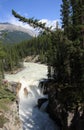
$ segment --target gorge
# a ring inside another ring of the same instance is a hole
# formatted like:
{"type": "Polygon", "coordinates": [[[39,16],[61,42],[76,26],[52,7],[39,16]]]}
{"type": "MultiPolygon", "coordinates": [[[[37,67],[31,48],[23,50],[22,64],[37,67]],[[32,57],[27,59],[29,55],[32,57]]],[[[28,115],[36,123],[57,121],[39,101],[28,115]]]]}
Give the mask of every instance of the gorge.
{"type": "Polygon", "coordinates": [[[9,82],[14,81],[12,82],[17,82],[21,83],[21,87],[18,93],[19,103],[19,115],[21,120],[23,124],[23,130],[44,130],[42,129],[47,130],[59,130],[59,129],[54,122],[54,121],[51,120],[48,114],[49,113],[47,113],[42,109],[40,110],[37,106],[38,99],[47,97],[47,95],[43,95],[42,91],[43,90],[38,87],[39,86],[39,82],[42,80],[47,79],[47,66],[41,64],[33,63],[24,63],[24,67],[26,67],[21,71],[15,74],[5,74],[5,79],[9,81],[9,82]],[[27,92],[25,96],[24,90],[27,90],[28,92],[28,94],[27,92]]]}

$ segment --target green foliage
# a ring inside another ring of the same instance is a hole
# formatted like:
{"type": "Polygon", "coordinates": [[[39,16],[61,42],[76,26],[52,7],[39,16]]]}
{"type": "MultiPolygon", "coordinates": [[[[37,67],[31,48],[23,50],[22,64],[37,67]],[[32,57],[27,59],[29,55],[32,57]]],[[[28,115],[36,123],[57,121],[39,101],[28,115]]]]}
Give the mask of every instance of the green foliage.
{"type": "Polygon", "coordinates": [[[11,43],[9,44],[19,43],[25,40],[31,39],[33,37],[31,36],[27,33],[19,31],[11,31],[13,32],[6,30],[2,30],[1,33],[2,33],[2,37],[0,39],[2,42],[2,43],[7,44],[11,43]],[[6,36],[3,36],[4,35],[6,36]]]}
{"type": "MultiPolygon", "coordinates": [[[[69,84],[73,85],[73,84],[77,85],[82,83],[83,75],[83,71],[81,70],[84,70],[83,67],[82,62],[83,64],[83,51],[80,44],[81,44],[80,36],[78,37],[79,32],[78,25],[79,27],[79,23],[77,24],[73,30],[74,20],[72,19],[70,19],[72,14],[75,19],[74,13],[77,15],[77,16],[80,15],[76,13],[77,12],[74,12],[74,7],[75,9],[76,10],[78,7],[78,3],[80,3],[80,7],[81,7],[81,3],[80,2],[76,3],[78,1],[71,2],[73,1],[68,0],[64,0],[61,2],[63,2],[61,6],[62,23],[63,25],[64,31],[62,31],[59,29],[56,30],[58,31],[53,32],[49,29],[50,30],[49,33],[51,34],[45,33],[32,41],[31,42],[32,44],[35,40],[36,45],[38,49],[34,50],[35,48],[36,47],[31,45],[31,49],[30,47],[31,53],[29,54],[40,54],[40,56],[41,60],[45,61],[44,58],[46,55],[47,57],[47,59],[46,60],[48,65],[52,67],[52,71],[51,72],[49,68],[49,72],[52,73],[53,71],[53,74],[49,74],[47,75],[52,75],[56,82],[60,83],[60,82],[64,84],[67,82],[69,84]],[[45,42],[44,37],[48,38],[49,37],[50,37],[49,40],[50,41],[46,40],[46,44],[48,42],[46,49],[45,47],[44,49],[45,42]],[[75,7],[74,6],[74,4],[76,4],[75,7]],[[36,51],[37,53],[34,52],[36,51]],[[71,8],[71,12],[70,10],[71,8]],[[73,33],[73,37],[72,35],[73,33]]],[[[35,19],[26,19],[26,18],[21,16],[18,14],[13,10],[12,12],[15,17],[24,22],[26,22],[30,24],[32,26],[41,28],[46,31],[48,32],[47,27],[46,29],[45,24],[43,26],[41,22],[40,25],[37,19],[35,23],[35,19]]],[[[23,50],[24,57],[26,53],[27,54],[28,54],[26,50],[24,49],[23,50]]],[[[81,24],[82,24],[82,20],[80,23],[81,24]]],[[[76,22],[78,19],[76,20],[75,18],[76,22]]]]}
{"type": "Polygon", "coordinates": [[[0,114],[0,128],[2,128],[4,124],[5,123],[9,120],[4,116],[3,112],[6,112],[11,109],[9,107],[13,100],[14,101],[15,100],[15,96],[14,93],[10,92],[5,84],[5,87],[4,85],[0,85],[0,112],[3,114],[0,114]]]}
{"type": "Polygon", "coordinates": [[[2,99],[6,99],[8,101],[13,101],[15,98],[14,92],[13,94],[12,92],[8,90],[7,86],[2,85],[1,87],[0,85],[0,101],[2,99]]]}
{"type": "Polygon", "coordinates": [[[84,11],[84,4],[83,0],[73,0],[75,1],[71,0],[62,0],[61,11],[62,26],[64,30],[65,33],[69,39],[74,41],[75,40],[79,39],[81,41],[81,45],[84,49],[84,17],[83,19],[84,15],[83,17],[84,11]]]}
{"type": "MultiPolygon", "coordinates": [[[[71,43],[66,37],[65,37],[63,32],[59,30],[60,31],[55,32],[54,36],[53,34],[52,37],[52,43],[51,48],[47,55],[48,59],[48,64],[52,66],[53,68],[53,78],[58,82],[63,82],[61,83],[65,82],[66,78],[68,75],[68,69],[67,71],[68,67],[68,61],[69,63],[68,59],[69,61],[68,57],[69,58],[68,52],[69,54],[69,47],[71,43]]],[[[51,73],[50,75],[52,75],[51,73]]]]}
{"type": "MultiPolygon", "coordinates": [[[[54,79],[54,82],[58,85],[54,85],[54,93],[56,94],[54,100],[58,100],[60,105],[64,108],[61,109],[65,111],[68,113],[68,110],[72,110],[78,108],[80,105],[83,110],[84,110],[84,15],[84,4],[83,0],[62,0],[61,10],[61,14],[63,31],[59,29],[58,29],[55,31],[51,31],[50,28],[46,28],[45,25],[46,24],[39,23],[37,19],[35,22],[35,19],[25,19],[27,18],[21,16],[14,11],[15,10],[12,11],[13,15],[21,21],[25,22],[36,28],[38,27],[44,30],[44,33],[40,36],[33,40],[29,42],[29,44],[25,44],[27,48],[28,46],[29,48],[29,52],[30,55],[35,54],[40,54],[40,57],[42,61],[46,61],[48,66],[48,77],[54,79]],[[36,42],[35,46],[32,44],[30,44],[36,42]],[[44,58],[46,55],[46,60],[44,60],[44,58]]],[[[20,54],[22,57],[29,53],[25,50],[24,48],[25,48],[23,44],[23,51],[24,52],[20,52],[20,54]]],[[[51,99],[54,97],[52,94],[51,99]]],[[[64,122],[64,123],[68,124],[65,122],[64,122]]]]}
{"type": "Polygon", "coordinates": [[[65,35],[66,34],[70,33],[69,32],[69,29],[68,29],[71,23],[70,9],[70,4],[69,0],[62,0],[61,9],[61,14],[62,24],[62,28],[64,28],[65,35]]]}
{"type": "Polygon", "coordinates": [[[21,67],[20,64],[21,59],[20,58],[18,54],[18,52],[17,48],[13,45],[8,44],[6,45],[2,45],[4,46],[3,49],[6,53],[6,55],[3,59],[3,67],[5,71],[9,71],[19,68],[17,67],[21,67]]]}
{"type": "Polygon", "coordinates": [[[18,20],[29,24],[31,24],[29,25],[35,28],[41,28],[46,31],[51,32],[52,32],[49,27],[45,27],[45,23],[39,22],[39,20],[32,18],[28,18],[30,19],[23,17],[17,13],[13,10],[12,9],[12,13],[16,18],[20,19],[18,20]]]}
{"type": "Polygon", "coordinates": [[[1,41],[0,44],[0,59],[3,59],[5,56],[6,55],[4,50],[3,49],[3,45],[1,41]]]}
{"type": "Polygon", "coordinates": [[[2,43],[0,43],[0,82],[3,77],[4,79],[4,71],[3,64],[3,60],[6,54],[4,50],[3,49],[2,43]]]}
{"type": "Polygon", "coordinates": [[[16,44],[12,47],[15,48],[17,48],[18,52],[17,50],[18,54],[18,56],[21,58],[23,58],[29,55],[29,56],[34,55],[39,55],[39,59],[40,58],[39,60],[42,62],[46,62],[46,54],[49,47],[50,42],[50,38],[49,35],[40,35],[40,36],[33,38],[31,40],[20,42],[22,43],[16,44]]]}
{"type": "Polygon", "coordinates": [[[70,61],[71,75],[71,82],[75,83],[76,84],[82,84],[80,83],[84,82],[83,76],[84,74],[84,59],[83,61],[84,57],[84,51],[81,47],[78,41],[74,41],[70,51],[70,61]]]}

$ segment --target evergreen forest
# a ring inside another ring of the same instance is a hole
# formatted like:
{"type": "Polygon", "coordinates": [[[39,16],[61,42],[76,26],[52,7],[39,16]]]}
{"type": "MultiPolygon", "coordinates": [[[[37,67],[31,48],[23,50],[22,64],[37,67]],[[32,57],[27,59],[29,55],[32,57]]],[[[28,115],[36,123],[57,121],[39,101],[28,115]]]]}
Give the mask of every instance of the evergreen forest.
{"type": "MultiPolygon", "coordinates": [[[[21,21],[29,24],[35,28],[41,28],[42,30],[37,37],[35,37],[29,40],[26,40],[20,43],[15,43],[14,45],[7,44],[4,46],[1,42],[0,45],[0,67],[1,71],[0,75],[3,79],[4,77],[4,71],[12,71],[12,70],[17,68],[22,67],[23,58],[34,55],[34,56],[39,55],[39,61],[44,64],[48,65],[48,77],[49,79],[54,81],[55,86],[54,90],[60,92],[60,97],[58,97],[59,102],[61,103],[64,111],[69,111],[77,109],[80,106],[83,111],[84,109],[84,1],[82,0],[62,0],[62,4],[60,6],[60,17],[62,22],[62,26],[60,29],[57,24],[55,30],[51,30],[51,28],[45,26],[45,23],[41,23],[38,19],[30,18],[26,18],[22,16],[13,10],[12,9],[12,14],[19,20],[21,21]]],[[[67,130],[66,125],[65,123],[64,125],[64,129],[62,130],[67,130]]]]}

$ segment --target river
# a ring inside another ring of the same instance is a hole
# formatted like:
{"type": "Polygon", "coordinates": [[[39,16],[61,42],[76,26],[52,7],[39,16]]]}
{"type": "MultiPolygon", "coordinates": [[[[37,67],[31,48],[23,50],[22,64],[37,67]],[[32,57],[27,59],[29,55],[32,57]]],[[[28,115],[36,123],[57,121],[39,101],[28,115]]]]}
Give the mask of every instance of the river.
{"type": "Polygon", "coordinates": [[[39,81],[43,79],[47,79],[47,66],[45,65],[40,64],[36,63],[24,63],[24,69],[16,74],[5,74],[5,79],[7,79],[9,81],[20,82],[22,84],[21,88],[19,92],[19,100],[20,98],[19,107],[19,114],[21,121],[22,119],[23,125],[23,130],[58,130],[58,128],[54,122],[54,121],[51,120],[49,116],[45,111],[38,109],[37,104],[38,99],[41,98],[47,97],[47,95],[44,96],[41,90],[38,86],[39,85],[39,81]],[[28,94],[26,97],[24,94],[24,88],[27,88],[28,92],[28,94]]]}

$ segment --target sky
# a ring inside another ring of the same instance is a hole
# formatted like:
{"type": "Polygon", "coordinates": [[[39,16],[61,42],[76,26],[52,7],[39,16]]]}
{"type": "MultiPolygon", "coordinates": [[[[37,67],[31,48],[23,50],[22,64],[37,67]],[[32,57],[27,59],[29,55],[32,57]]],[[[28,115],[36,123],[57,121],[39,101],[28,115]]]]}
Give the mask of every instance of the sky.
{"type": "Polygon", "coordinates": [[[27,18],[29,18],[33,17],[37,19],[42,20],[42,22],[47,22],[47,26],[51,26],[50,25],[54,26],[56,23],[57,20],[59,23],[59,25],[61,25],[60,16],[60,8],[61,0],[0,0],[0,22],[7,22],[18,25],[22,26],[26,28],[29,27],[28,25],[24,24],[23,23],[18,21],[19,20],[15,18],[12,14],[12,9],[14,10],[21,15],[27,18]]]}

